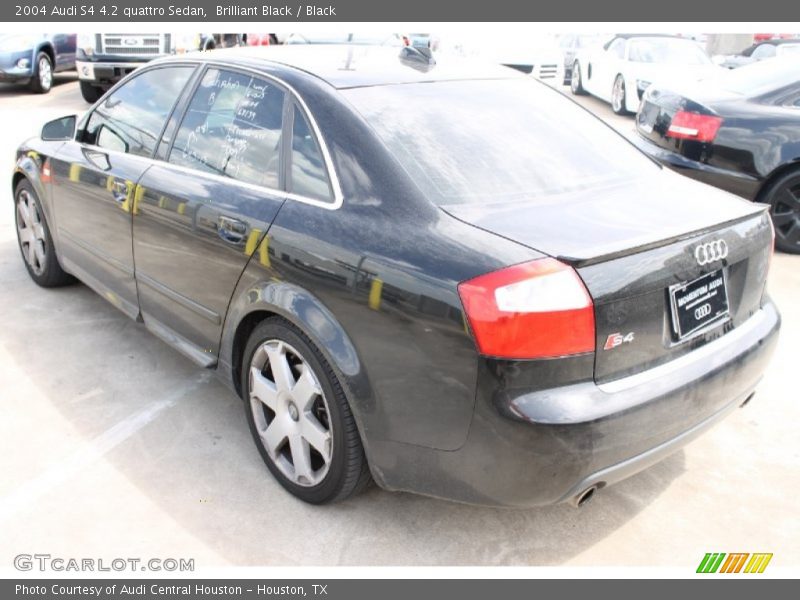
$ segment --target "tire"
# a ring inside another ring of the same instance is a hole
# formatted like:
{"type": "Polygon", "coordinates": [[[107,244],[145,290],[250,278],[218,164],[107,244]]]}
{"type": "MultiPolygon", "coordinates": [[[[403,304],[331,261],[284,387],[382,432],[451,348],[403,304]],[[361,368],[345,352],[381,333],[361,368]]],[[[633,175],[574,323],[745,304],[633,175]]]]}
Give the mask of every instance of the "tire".
{"type": "Polygon", "coordinates": [[[780,176],[769,184],[765,191],[762,201],[770,206],[770,212],[775,230],[775,245],[777,249],[787,253],[800,254],[800,169],[796,169],[780,176]]]}
{"type": "Polygon", "coordinates": [[[622,75],[617,75],[612,88],[611,103],[612,109],[615,114],[622,116],[631,114],[626,107],[626,87],[624,79],[622,75]]]}
{"type": "Polygon", "coordinates": [[[80,89],[83,99],[87,102],[91,104],[95,103],[103,94],[103,89],[93,85],[89,82],[85,81],[80,81],[80,89]]]}
{"type": "Polygon", "coordinates": [[[303,501],[313,504],[325,504],[343,500],[363,490],[371,480],[369,469],[355,421],[341,385],[333,370],[312,341],[294,325],[279,317],[271,317],[260,323],[251,334],[244,352],[241,380],[246,417],[259,453],[272,474],[285,489],[303,501]]]}
{"type": "Polygon", "coordinates": [[[570,81],[570,89],[572,94],[577,95],[586,95],[587,93],[582,83],[582,79],[581,75],[579,62],[575,61],[573,65],[572,73],[570,81]]]}
{"type": "Polygon", "coordinates": [[[30,82],[30,88],[33,92],[42,94],[49,93],[52,88],[53,80],[53,64],[51,59],[46,52],[39,52],[37,56],[30,82]]]}
{"type": "Polygon", "coordinates": [[[37,195],[28,181],[23,179],[17,186],[15,190],[15,222],[17,230],[18,243],[24,263],[30,276],[39,286],[47,288],[63,286],[74,282],[74,278],[63,270],[57,258],[50,231],[43,211],[37,195]]]}

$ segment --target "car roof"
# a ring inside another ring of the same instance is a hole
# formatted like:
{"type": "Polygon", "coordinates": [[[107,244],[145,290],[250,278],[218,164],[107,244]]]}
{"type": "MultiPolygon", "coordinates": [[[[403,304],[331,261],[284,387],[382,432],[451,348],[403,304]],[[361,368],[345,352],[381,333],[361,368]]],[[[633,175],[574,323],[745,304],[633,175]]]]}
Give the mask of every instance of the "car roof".
{"type": "Polygon", "coordinates": [[[516,71],[493,63],[447,55],[434,54],[432,62],[424,52],[417,49],[379,46],[335,45],[277,45],[264,47],[241,47],[184,55],[183,59],[189,58],[207,62],[218,62],[242,67],[257,68],[278,65],[298,70],[314,76],[339,89],[383,85],[445,81],[489,79],[507,79],[525,76],[516,71]]]}
{"type": "Polygon", "coordinates": [[[686,37],[669,34],[651,33],[653,34],[643,33],[624,33],[622,34],[615,34],[614,38],[628,39],[643,38],[662,38],[681,39],[683,40],[694,41],[686,37]]]}

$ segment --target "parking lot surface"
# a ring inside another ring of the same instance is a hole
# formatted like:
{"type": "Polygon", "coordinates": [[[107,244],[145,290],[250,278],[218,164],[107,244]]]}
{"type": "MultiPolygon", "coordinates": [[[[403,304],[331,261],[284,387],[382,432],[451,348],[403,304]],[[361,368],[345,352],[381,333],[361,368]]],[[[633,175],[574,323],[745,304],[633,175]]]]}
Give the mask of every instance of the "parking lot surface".
{"type": "MultiPolygon", "coordinates": [[[[524,511],[473,507],[374,488],[350,501],[327,507],[312,507],[292,498],[270,476],[250,438],[241,403],[208,373],[189,362],[83,285],[51,290],[39,289],[27,275],[17,248],[10,180],[14,148],[50,118],[87,110],[73,77],[59,75],[52,93],[40,97],[14,86],[0,86],[0,163],[6,167],[0,214],[0,433],[4,443],[0,459],[0,572],[11,572],[15,554],[41,552],[67,557],[153,557],[194,558],[197,567],[275,565],[617,565],[682,567],[690,575],[706,552],[773,552],[772,568],[800,565],[800,520],[793,500],[800,494],[800,410],[795,375],[800,327],[800,256],[775,255],[768,287],[783,313],[784,325],[778,351],[753,401],[698,440],[661,463],[601,493],[580,511],[567,505],[524,511]]],[[[580,97],[582,104],[625,133],[632,132],[632,119],[616,117],[601,101],[580,97]]]]}

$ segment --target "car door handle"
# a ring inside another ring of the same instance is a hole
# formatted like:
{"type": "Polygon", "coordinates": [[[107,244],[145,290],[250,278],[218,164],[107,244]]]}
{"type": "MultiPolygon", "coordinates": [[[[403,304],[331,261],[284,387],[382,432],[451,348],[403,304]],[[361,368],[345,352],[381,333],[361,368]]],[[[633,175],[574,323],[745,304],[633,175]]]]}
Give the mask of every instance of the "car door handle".
{"type": "Polygon", "coordinates": [[[247,223],[236,218],[220,215],[218,219],[218,226],[217,228],[218,234],[224,241],[232,243],[241,243],[244,239],[247,232],[247,223]]]}

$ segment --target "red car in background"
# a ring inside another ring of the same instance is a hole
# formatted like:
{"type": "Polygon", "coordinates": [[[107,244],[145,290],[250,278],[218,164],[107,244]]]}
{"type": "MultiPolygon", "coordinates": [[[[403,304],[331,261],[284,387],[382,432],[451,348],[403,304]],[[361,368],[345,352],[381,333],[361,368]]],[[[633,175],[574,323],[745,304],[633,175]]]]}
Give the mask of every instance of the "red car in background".
{"type": "Polygon", "coordinates": [[[246,42],[248,46],[265,46],[274,45],[279,43],[276,34],[268,33],[248,33],[246,36],[246,42]]]}

